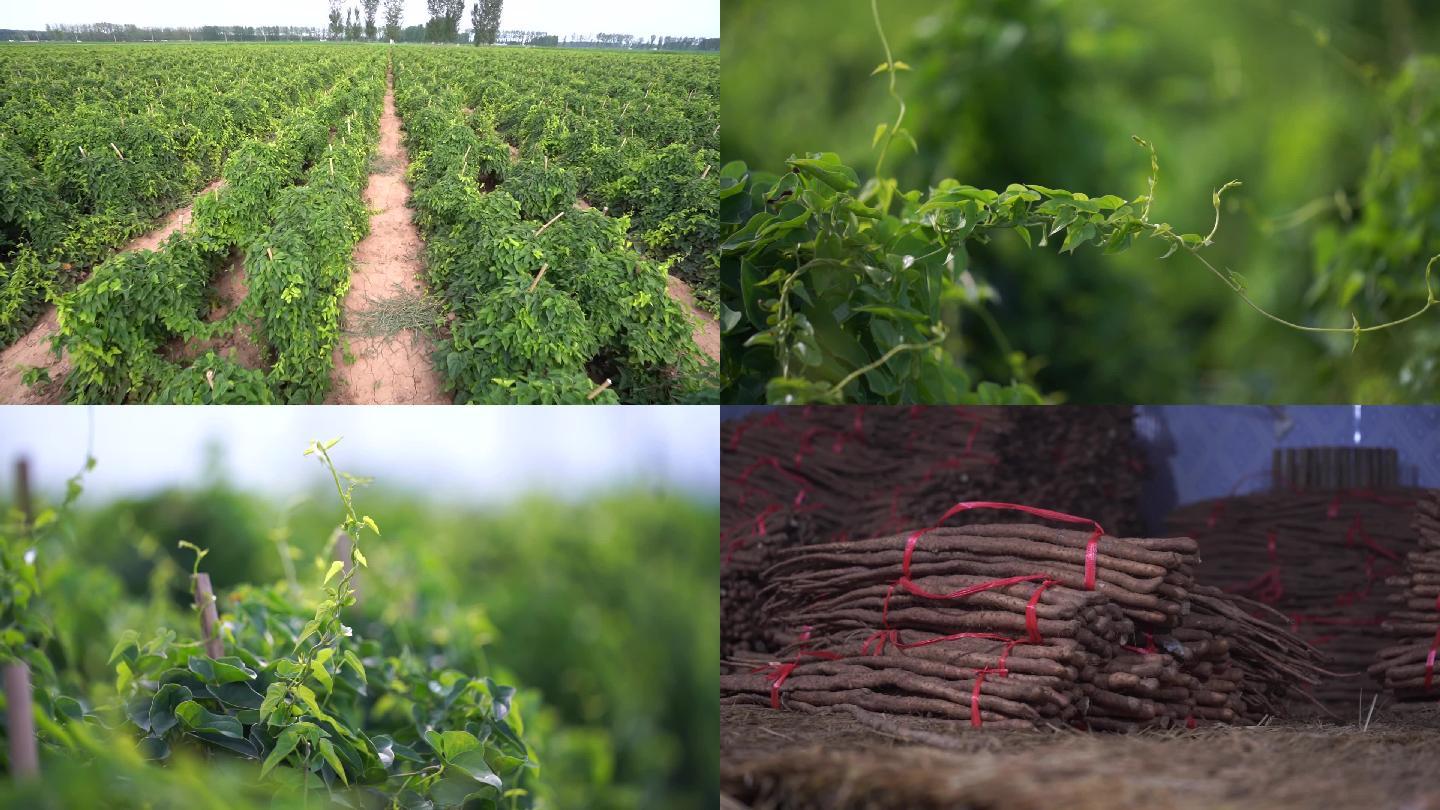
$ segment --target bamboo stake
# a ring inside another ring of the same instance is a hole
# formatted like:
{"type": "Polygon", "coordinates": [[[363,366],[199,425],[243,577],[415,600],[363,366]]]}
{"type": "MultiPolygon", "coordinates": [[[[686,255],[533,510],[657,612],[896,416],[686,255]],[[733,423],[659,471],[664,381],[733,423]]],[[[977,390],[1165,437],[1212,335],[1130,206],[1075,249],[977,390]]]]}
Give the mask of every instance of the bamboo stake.
{"type": "Polygon", "coordinates": [[[7,704],[7,729],[9,744],[10,770],[13,778],[17,780],[30,779],[39,775],[38,753],[35,734],[30,680],[28,667],[23,663],[11,663],[4,666],[4,688],[7,704]]]}
{"type": "Polygon", "coordinates": [[[597,387],[591,392],[586,397],[588,401],[592,401],[611,386],[612,381],[609,377],[604,382],[597,387]]]}
{"type": "MultiPolygon", "coordinates": [[[[346,532],[337,530],[335,544],[335,558],[343,563],[342,575],[349,577],[353,566],[352,554],[353,541],[346,532]]],[[[351,578],[350,587],[354,597],[356,606],[362,602],[359,579],[351,578]]]]}
{"type": "Polygon", "coordinates": [[[22,456],[16,460],[16,500],[23,517],[24,525],[24,532],[28,535],[34,518],[29,481],[29,470],[28,459],[22,456]]]}
{"type": "MultiPolygon", "coordinates": [[[[38,775],[38,755],[34,728],[30,680],[28,666],[21,661],[4,665],[4,689],[7,705],[7,723],[11,774],[17,780],[31,778],[38,775]]],[[[33,521],[33,509],[30,490],[28,460],[21,456],[16,462],[16,499],[23,518],[23,533],[28,537],[33,521]]]]}
{"type": "Polygon", "coordinates": [[[218,634],[218,615],[215,605],[215,598],[208,573],[197,573],[195,577],[195,586],[194,597],[196,606],[200,609],[202,634],[207,655],[213,659],[217,659],[223,656],[223,646],[218,634]]]}
{"type": "Polygon", "coordinates": [[[124,160],[124,156],[115,144],[112,142],[109,144],[115,152],[118,158],[123,161],[124,160]]]}
{"type": "Polygon", "coordinates": [[[535,232],[534,236],[538,236],[552,224],[564,215],[565,211],[561,211],[545,223],[535,232]]]}
{"type": "Polygon", "coordinates": [[[542,264],[542,267],[535,277],[527,291],[528,292],[533,292],[548,268],[548,263],[546,264],[542,264]]]}

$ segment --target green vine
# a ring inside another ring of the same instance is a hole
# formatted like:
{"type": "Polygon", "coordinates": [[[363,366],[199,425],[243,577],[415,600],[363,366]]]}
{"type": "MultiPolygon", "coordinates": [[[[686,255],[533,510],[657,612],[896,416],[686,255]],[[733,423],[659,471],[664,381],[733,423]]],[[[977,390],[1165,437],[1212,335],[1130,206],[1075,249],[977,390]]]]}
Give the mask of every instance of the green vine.
{"type": "Polygon", "coordinates": [[[996,294],[969,269],[967,248],[1009,231],[1029,246],[1045,247],[1057,238],[1062,255],[1088,244],[1118,253],[1146,237],[1166,244],[1162,259],[1184,250],[1253,309],[1272,321],[1305,332],[1360,334],[1388,329],[1422,316],[1437,302],[1429,277],[1437,255],[1425,269],[1425,304],[1406,317],[1366,326],[1352,313],[1349,327],[1299,325],[1270,311],[1250,297],[1241,274],[1218,267],[1201,253],[1214,243],[1220,224],[1222,196],[1241,182],[1229,181],[1212,192],[1213,221],[1208,233],[1186,233],[1150,218],[1160,174],[1157,150],[1146,139],[1133,138],[1151,156],[1146,193],[1129,200],[1113,195],[1095,196],[1033,184],[1012,184],[1002,191],[980,189],[947,178],[926,191],[900,191],[896,180],[880,174],[895,137],[915,142],[903,126],[907,108],[895,77],[909,66],[894,58],[875,2],[870,7],[885,59],[871,74],[886,73],[888,93],[898,106],[895,120],[878,123],[871,146],[878,148],[875,176],[865,183],[833,153],[814,153],[786,160],[787,173],[777,176],[753,171],[737,161],[721,169],[721,222],[731,227],[722,245],[722,312],[724,401],[739,402],[1037,402],[1043,400],[987,309],[996,294]],[[1014,377],[1004,385],[975,381],[979,371],[968,366],[959,312],[971,311],[1005,351],[1014,377]]]}

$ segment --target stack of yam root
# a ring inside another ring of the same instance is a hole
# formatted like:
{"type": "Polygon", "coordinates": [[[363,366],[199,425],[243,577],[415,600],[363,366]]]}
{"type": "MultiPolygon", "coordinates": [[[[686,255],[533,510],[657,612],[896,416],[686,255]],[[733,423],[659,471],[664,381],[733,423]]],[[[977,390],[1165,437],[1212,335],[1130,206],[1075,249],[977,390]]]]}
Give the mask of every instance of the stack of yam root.
{"type": "Polygon", "coordinates": [[[1416,501],[1426,491],[1403,488],[1294,489],[1288,486],[1274,491],[1189,504],[1173,513],[1167,521],[1167,530],[1196,538],[1204,563],[1197,569],[1201,580],[1266,606],[1268,617],[1287,624],[1292,631],[1326,654],[1331,676],[1308,692],[1316,702],[1335,714],[1352,715],[1362,696],[1377,693],[1381,684],[1365,673],[1387,642],[1381,626],[1387,617],[1418,619],[1419,613],[1391,613],[1400,591],[1396,577],[1415,542],[1412,524],[1416,501]]]}
{"type": "Polygon", "coordinates": [[[1197,544],[1189,538],[1120,538],[1092,529],[1077,530],[1026,523],[943,526],[861,540],[776,548],[758,597],[783,649],[772,655],[736,651],[725,662],[721,682],[722,703],[751,703],[804,711],[846,711],[862,716],[946,718],[976,728],[1029,728],[1058,724],[1109,731],[1255,721],[1277,712],[1297,687],[1320,679],[1319,654],[1245,599],[1194,583],[1197,544]]]}
{"type": "Polygon", "coordinates": [[[1392,608],[1382,627],[1393,639],[1391,644],[1379,650],[1368,672],[1399,700],[1440,701],[1440,676],[1437,672],[1437,653],[1440,649],[1440,491],[1431,491],[1418,501],[1414,519],[1414,528],[1418,538],[1418,547],[1407,555],[1403,572],[1389,581],[1399,591],[1391,596],[1392,608]]]}
{"type": "MultiPolygon", "coordinates": [[[[960,407],[869,408],[818,406],[782,409],[722,423],[722,653],[776,650],[761,604],[754,597],[761,586],[761,574],[778,550],[883,535],[925,523],[962,498],[1034,503],[1093,518],[1123,534],[1137,531],[1143,454],[1133,432],[1131,410],[1126,407],[1086,407],[1082,418],[1056,409],[972,406],[960,407]]],[[[968,512],[959,520],[993,522],[997,516],[968,512]]]]}

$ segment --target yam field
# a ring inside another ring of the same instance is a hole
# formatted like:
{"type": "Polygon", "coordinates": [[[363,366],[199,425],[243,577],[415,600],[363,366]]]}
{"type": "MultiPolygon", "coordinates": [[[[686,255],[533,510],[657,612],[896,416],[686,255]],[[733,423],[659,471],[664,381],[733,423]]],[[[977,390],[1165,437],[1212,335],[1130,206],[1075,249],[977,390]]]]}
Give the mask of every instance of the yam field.
{"type": "Polygon", "coordinates": [[[719,59],[703,55],[390,46],[153,44],[0,49],[0,401],[32,403],[690,403],[715,401],[719,59]]]}

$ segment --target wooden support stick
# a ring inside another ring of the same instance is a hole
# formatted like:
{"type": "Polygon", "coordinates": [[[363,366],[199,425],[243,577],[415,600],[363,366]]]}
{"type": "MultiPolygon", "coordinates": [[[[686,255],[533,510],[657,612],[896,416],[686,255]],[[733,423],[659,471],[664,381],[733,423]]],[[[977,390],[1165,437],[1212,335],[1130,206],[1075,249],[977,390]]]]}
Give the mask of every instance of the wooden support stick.
{"type": "Polygon", "coordinates": [[[28,460],[22,456],[16,460],[16,503],[22,515],[23,521],[23,533],[28,535],[33,524],[34,518],[29,479],[29,469],[28,460]]]}
{"type": "Polygon", "coordinates": [[[701,179],[705,179],[708,175],[708,174],[712,167],[710,164],[707,164],[703,172],[702,171],[701,179]]]}
{"type": "Polygon", "coordinates": [[[124,159],[123,155],[116,145],[112,142],[108,145],[110,145],[117,155],[117,159],[118,158],[123,161],[124,159]]]}
{"type": "Polygon", "coordinates": [[[542,267],[535,277],[527,291],[528,292],[533,292],[536,288],[540,280],[543,276],[548,268],[548,263],[546,264],[542,264],[542,267]]]}
{"type": "Polygon", "coordinates": [[[534,236],[538,236],[552,224],[564,215],[565,211],[561,211],[545,223],[535,232],[534,236]]]}
{"type": "Polygon", "coordinates": [[[592,401],[611,386],[612,381],[609,377],[606,380],[587,395],[587,400],[592,401]]]}
{"type": "Polygon", "coordinates": [[[23,663],[11,663],[4,666],[4,688],[7,705],[7,731],[9,743],[9,757],[11,776],[17,780],[37,777],[39,772],[38,753],[35,733],[30,679],[28,667],[23,663]]]}
{"type": "Polygon", "coordinates": [[[213,659],[217,659],[223,656],[223,646],[218,634],[218,615],[215,604],[215,598],[208,573],[197,573],[195,577],[195,589],[194,593],[195,603],[200,610],[202,634],[207,655],[213,659]]]}

